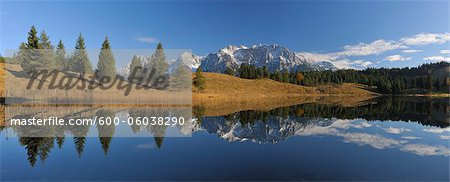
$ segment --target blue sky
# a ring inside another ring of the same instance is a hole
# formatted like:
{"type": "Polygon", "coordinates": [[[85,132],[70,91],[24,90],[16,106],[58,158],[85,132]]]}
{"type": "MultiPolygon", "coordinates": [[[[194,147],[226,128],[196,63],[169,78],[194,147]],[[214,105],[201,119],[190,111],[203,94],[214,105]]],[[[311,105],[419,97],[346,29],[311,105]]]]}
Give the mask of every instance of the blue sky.
{"type": "Polygon", "coordinates": [[[330,61],[342,68],[393,67],[416,66],[423,63],[444,60],[450,61],[449,5],[449,1],[365,1],[361,2],[349,1],[214,1],[128,1],[73,1],[69,2],[53,1],[41,1],[37,2],[25,1],[16,2],[4,0],[1,4],[1,53],[5,54],[6,50],[18,48],[20,42],[26,41],[27,32],[33,24],[41,31],[45,30],[55,45],[60,38],[64,41],[67,48],[73,48],[78,34],[82,33],[86,40],[87,49],[99,48],[105,36],[109,37],[113,49],[153,49],[160,40],[166,49],[190,49],[197,55],[206,55],[230,44],[234,45],[277,44],[285,46],[294,51],[304,53],[308,59],[315,61],[330,61]]]}

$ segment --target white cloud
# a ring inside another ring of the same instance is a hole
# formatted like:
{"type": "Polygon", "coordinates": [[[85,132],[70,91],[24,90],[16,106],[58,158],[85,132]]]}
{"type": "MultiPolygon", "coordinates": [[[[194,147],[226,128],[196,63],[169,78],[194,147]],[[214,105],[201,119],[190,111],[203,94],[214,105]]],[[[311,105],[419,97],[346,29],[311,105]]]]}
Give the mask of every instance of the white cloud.
{"type": "Polygon", "coordinates": [[[445,140],[450,140],[450,135],[440,135],[439,138],[445,140]]]}
{"type": "Polygon", "coordinates": [[[450,50],[440,50],[440,54],[450,54],[450,50]]]}
{"type": "Polygon", "coordinates": [[[427,33],[420,33],[422,34],[418,34],[411,37],[409,37],[403,38],[399,41],[403,44],[408,46],[413,45],[419,45],[438,44],[442,44],[447,42],[450,41],[450,33],[437,34],[427,33]]]}
{"type": "Polygon", "coordinates": [[[404,136],[400,138],[410,140],[415,140],[422,139],[422,137],[410,136],[404,136]]]}
{"type": "Polygon", "coordinates": [[[150,43],[154,43],[158,42],[158,39],[157,39],[153,37],[138,37],[134,39],[140,42],[148,43],[152,44],[150,43]]]}
{"type": "Polygon", "coordinates": [[[347,133],[340,135],[344,138],[344,142],[349,143],[355,143],[361,146],[365,145],[369,145],[373,147],[378,149],[391,148],[406,143],[406,141],[397,140],[384,137],[380,135],[375,134],[361,133],[347,133]]]}
{"type": "MultiPolygon", "coordinates": [[[[322,53],[300,52],[300,54],[306,58],[309,62],[327,61],[332,63],[340,69],[350,69],[348,68],[358,69],[365,68],[373,64],[369,61],[362,61],[358,60],[352,62],[350,58],[356,56],[364,56],[379,55],[384,53],[388,51],[392,51],[402,49],[400,52],[407,53],[413,53],[420,52],[423,50],[415,49],[409,49],[410,46],[426,45],[431,44],[442,44],[450,41],[450,33],[432,34],[434,33],[421,33],[409,37],[405,37],[395,41],[393,40],[386,40],[382,39],[376,40],[372,42],[367,43],[363,42],[356,44],[343,46],[343,50],[335,52],[327,53],[322,53]]],[[[391,61],[400,61],[411,60],[411,57],[404,57],[400,55],[393,55],[385,58],[384,60],[391,61]]],[[[450,50],[441,50],[441,53],[450,53],[450,50]]],[[[382,61],[376,62],[378,63],[382,61]]]]}
{"type": "Polygon", "coordinates": [[[307,61],[314,62],[326,61],[330,61],[335,60],[339,58],[337,55],[332,53],[328,54],[324,54],[308,52],[299,52],[299,55],[304,57],[307,61]]]}
{"type": "Polygon", "coordinates": [[[415,53],[420,52],[423,50],[409,49],[405,49],[407,50],[403,50],[400,52],[407,53],[415,53]]]}
{"type": "Polygon", "coordinates": [[[393,134],[399,134],[405,132],[409,132],[412,130],[405,128],[400,128],[391,127],[383,129],[385,132],[393,134]]]}
{"type": "Polygon", "coordinates": [[[399,61],[411,60],[411,57],[404,57],[400,55],[393,55],[389,56],[383,59],[384,60],[392,62],[399,61]]]}
{"type": "Polygon", "coordinates": [[[440,145],[434,146],[419,144],[407,144],[400,149],[403,151],[405,151],[414,153],[418,155],[424,156],[439,155],[450,156],[450,150],[448,147],[440,145]]]}
{"type": "Polygon", "coordinates": [[[361,43],[354,45],[348,45],[344,46],[344,51],[338,53],[339,55],[346,56],[362,56],[375,55],[380,54],[384,52],[401,48],[407,48],[401,44],[394,41],[388,41],[380,39],[381,40],[377,40],[370,43],[361,43]]]}
{"type": "Polygon", "coordinates": [[[344,59],[340,60],[330,61],[332,63],[338,68],[341,69],[362,69],[366,68],[374,63],[371,63],[373,62],[361,60],[357,60],[353,61],[348,59],[344,59]]]}
{"type": "Polygon", "coordinates": [[[361,66],[366,68],[367,67],[373,64],[372,62],[368,61],[361,60],[357,60],[352,63],[355,64],[361,65],[361,66]]]}
{"type": "Polygon", "coordinates": [[[431,61],[439,62],[440,61],[445,61],[450,62],[450,57],[436,56],[432,56],[428,57],[425,57],[424,60],[431,61]]]}
{"type": "MultiPolygon", "coordinates": [[[[409,136],[403,136],[402,140],[391,138],[378,134],[374,134],[359,132],[349,132],[349,128],[363,128],[366,122],[358,122],[358,120],[334,120],[333,124],[325,127],[319,126],[311,127],[305,130],[302,130],[295,134],[302,136],[307,136],[328,135],[335,136],[343,138],[343,142],[350,143],[354,143],[361,146],[370,146],[377,149],[397,148],[402,151],[424,156],[439,155],[450,156],[450,150],[447,146],[437,145],[414,144],[412,140],[422,139],[421,137],[409,136]]],[[[395,133],[400,133],[400,131],[411,131],[410,129],[404,128],[398,128],[390,127],[384,129],[391,131],[395,133]]],[[[445,129],[439,128],[434,128],[426,129],[426,131],[433,132],[438,132],[440,133],[450,131],[450,127],[445,129]]]]}
{"type": "Polygon", "coordinates": [[[438,133],[450,132],[450,127],[446,127],[448,128],[434,128],[424,129],[425,132],[438,133]]]}
{"type": "Polygon", "coordinates": [[[323,54],[307,52],[300,52],[299,55],[304,57],[307,61],[312,62],[319,62],[324,61],[329,62],[336,66],[339,69],[351,69],[349,68],[355,69],[359,69],[366,68],[373,64],[373,63],[369,61],[359,60],[354,60],[354,61],[347,59],[339,59],[339,56],[335,53],[323,54]]]}

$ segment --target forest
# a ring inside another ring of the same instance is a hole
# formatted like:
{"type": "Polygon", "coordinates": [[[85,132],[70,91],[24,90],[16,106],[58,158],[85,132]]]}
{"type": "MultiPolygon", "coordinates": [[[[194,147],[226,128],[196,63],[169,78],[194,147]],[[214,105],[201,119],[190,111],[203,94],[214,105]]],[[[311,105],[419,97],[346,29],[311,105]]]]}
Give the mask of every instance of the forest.
{"type": "Polygon", "coordinates": [[[414,94],[418,93],[422,94],[427,93],[449,93],[449,74],[448,70],[450,63],[446,62],[439,62],[423,64],[417,67],[393,68],[369,68],[362,70],[346,69],[333,71],[329,70],[325,71],[292,72],[282,71],[269,72],[266,67],[257,68],[253,65],[242,63],[239,69],[235,72],[231,69],[227,69],[225,73],[247,79],[254,79],[269,78],[273,80],[283,82],[307,86],[312,86],[326,84],[357,83],[364,84],[377,89],[378,92],[386,94],[414,94]]]}

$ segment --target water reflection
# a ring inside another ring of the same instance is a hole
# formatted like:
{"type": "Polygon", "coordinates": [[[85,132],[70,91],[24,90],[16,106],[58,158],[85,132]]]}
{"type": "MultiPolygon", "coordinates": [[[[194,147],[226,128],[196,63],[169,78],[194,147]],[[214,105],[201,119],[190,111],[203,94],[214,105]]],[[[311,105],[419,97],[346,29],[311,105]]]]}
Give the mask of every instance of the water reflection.
{"type": "MultiPolygon", "coordinates": [[[[190,134],[205,131],[211,135],[215,135],[229,142],[241,142],[248,141],[263,144],[273,144],[285,141],[294,136],[305,137],[311,137],[332,136],[345,143],[352,143],[361,146],[369,146],[376,149],[394,149],[422,156],[450,156],[450,150],[446,143],[450,136],[449,109],[449,102],[448,98],[382,97],[368,100],[364,103],[353,106],[345,106],[310,103],[299,104],[288,107],[281,107],[266,111],[258,111],[250,110],[231,113],[221,116],[209,116],[205,114],[209,108],[199,105],[193,107],[192,114],[195,118],[187,126],[176,126],[184,134],[190,134]],[[425,138],[431,138],[431,140],[422,140],[425,138]]],[[[108,155],[112,140],[119,129],[112,125],[97,126],[93,128],[89,126],[75,129],[71,128],[59,131],[61,135],[57,137],[23,137],[19,128],[2,128],[2,136],[6,132],[13,132],[18,138],[19,144],[26,149],[28,162],[34,167],[37,160],[45,161],[49,156],[50,152],[57,147],[64,147],[65,142],[73,142],[77,155],[81,157],[85,149],[86,140],[98,140],[104,155],[108,155]],[[98,137],[93,138],[87,137],[91,130],[97,130],[98,137]]],[[[138,117],[144,115],[151,115],[151,112],[167,112],[159,110],[139,109],[96,108],[91,110],[83,109],[65,116],[91,117],[91,114],[81,114],[88,112],[100,116],[138,117]]],[[[127,130],[137,134],[143,131],[153,134],[154,141],[156,148],[161,148],[167,135],[168,126],[149,126],[131,125],[127,130]]],[[[174,112],[165,114],[174,115],[184,115],[174,112]]]]}

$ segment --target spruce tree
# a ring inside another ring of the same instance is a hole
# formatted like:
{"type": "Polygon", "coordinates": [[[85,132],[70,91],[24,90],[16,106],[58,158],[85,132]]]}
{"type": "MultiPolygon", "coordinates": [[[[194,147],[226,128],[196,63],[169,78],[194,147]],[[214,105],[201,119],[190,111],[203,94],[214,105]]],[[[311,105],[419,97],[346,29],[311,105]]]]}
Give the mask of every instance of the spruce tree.
{"type": "Polygon", "coordinates": [[[62,41],[63,40],[60,40],[57,45],[56,50],[56,62],[55,60],[58,69],[63,70],[69,69],[68,68],[69,66],[66,57],[66,52],[65,47],[62,41]]]}
{"type": "Polygon", "coordinates": [[[231,68],[227,67],[225,73],[229,75],[234,76],[235,74],[234,70],[231,68]]]}
{"type": "Polygon", "coordinates": [[[138,56],[134,55],[131,62],[130,67],[130,76],[129,74],[128,79],[130,82],[134,82],[137,81],[137,77],[143,76],[142,73],[142,68],[139,70],[134,70],[138,67],[142,67],[142,63],[140,58],[138,56]],[[132,75],[133,71],[134,72],[136,71],[135,75],[132,75]]]}
{"type": "Polygon", "coordinates": [[[28,37],[27,40],[28,40],[26,45],[28,49],[37,49],[41,48],[39,46],[39,39],[37,35],[37,31],[34,25],[33,25],[28,33],[28,37]]]}
{"type": "Polygon", "coordinates": [[[101,52],[100,51],[99,59],[97,67],[98,74],[98,78],[105,77],[107,77],[111,79],[112,80],[116,77],[115,59],[112,52],[108,38],[106,37],[102,45],[101,52]]]}
{"type": "Polygon", "coordinates": [[[159,76],[163,75],[167,72],[169,65],[166,61],[166,57],[164,52],[163,47],[161,43],[158,43],[155,53],[152,55],[150,64],[149,68],[150,67],[153,69],[155,69],[155,76],[159,76]]]}
{"type": "Polygon", "coordinates": [[[38,61],[40,57],[39,50],[36,50],[40,48],[39,43],[39,38],[37,35],[37,31],[35,27],[33,25],[28,33],[27,42],[24,48],[24,44],[21,44],[19,53],[16,55],[15,60],[20,63],[22,68],[24,72],[29,73],[30,73],[37,70],[40,66],[39,61],[38,61]]]}
{"type": "Polygon", "coordinates": [[[205,79],[203,75],[202,68],[198,68],[196,71],[195,76],[193,80],[193,82],[194,86],[198,88],[200,90],[204,90],[205,88],[205,79]]]}
{"type": "Polygon", "coordinates": [[[431,76],[427,76],[426,79],[426,88],[428,91],[432,91],[433,89],[433,81],[431,76]]]}
{"type": "Polygon", "coordinates": [[[70,70],[81,74],[82,73],[87,73],[89,74],[93,72],[92,70],[92,66],[89,59],[87,54],[85,45],[84,40],[81,33],[80,33],[76,43],[75,50],[72,58],[71,61],[73,65],[72,69],[70,70]]]}
{"type": "Polygon", "coordinates": [[[172,88],[174,88],[178,90],[190,89],[191,88],[191,84],[192,74],[191,69],[182,64],[179,64],[172,76],[173,76],[171,83],[172,88]]]}
{"type": "Polygon", "coordinates": [[[440,91],[441,89],[441,84],[439,78],[437,78],[434,85],[436,90],[436,91],[440,91]]]}
{"type": "Polygon", "coordinates": [[[50,72],[52,68],[53,69],[59,68],[59,65],[56,64],[55,56],[54,54],[53,47],[51,44],[50,38],[47,35],[45,31],[42,31],[39,41],[39,48],[40,48],[39,52],[41,57],[39,61],[40,63],[39,69],[51,69],[49,70],[50,72]]]}
{"type": "Polygon", "coordinates": [[[42,31],[41,36],[40,34],[39,44],[39,48],[44,49],[53,49],[53,46],[51,45],[51,41],[50,41],[48,36],[47,35],[45,31],[42,31]]]}
{"type": "Polygon", "coordinates": [[[51,43],[48,36],[46,34],[44,30],[41,35],[41,39],[37,35],[37,31],[35,27],[36,26],[32,26],[28,34],[27,42],[24,47],[23,43],[20,47],[20,50],[15,59],[20,63],[22,68],[25,73],[29,74],[33,74],[33,72],[45,69],[49,69],[50,70],[55,68],[55,62],[52,48],[51,43]]]}

